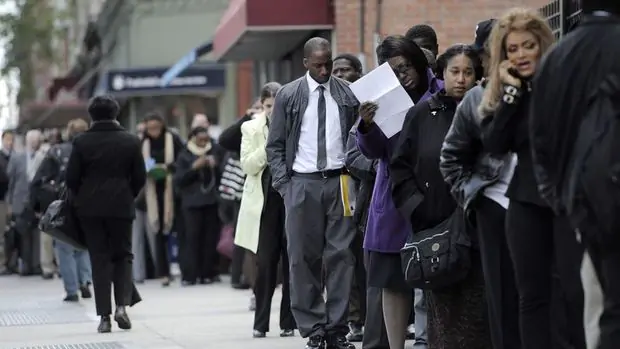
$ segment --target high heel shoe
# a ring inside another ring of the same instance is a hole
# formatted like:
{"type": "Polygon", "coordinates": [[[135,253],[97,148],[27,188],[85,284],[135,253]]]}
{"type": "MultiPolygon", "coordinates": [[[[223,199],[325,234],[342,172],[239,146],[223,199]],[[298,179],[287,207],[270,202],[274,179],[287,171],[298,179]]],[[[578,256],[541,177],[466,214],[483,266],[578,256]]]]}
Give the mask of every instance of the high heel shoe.
{"type": "Polygon", "coordinates": [[[118,306],[114,315],[114,319],[117,323],[117,324],[120,329],[127,330],[131,329],[132,325],[125,308],[124,306],[118,306]]]}
{"type": "Polygon", "coordinates": [[[98,326],[98,330],[97,328],[98,333],[110,333],[112,325],[111,324],[110,316],[109,315],[107,316],[101,316],[99,325],[98,326]]]}

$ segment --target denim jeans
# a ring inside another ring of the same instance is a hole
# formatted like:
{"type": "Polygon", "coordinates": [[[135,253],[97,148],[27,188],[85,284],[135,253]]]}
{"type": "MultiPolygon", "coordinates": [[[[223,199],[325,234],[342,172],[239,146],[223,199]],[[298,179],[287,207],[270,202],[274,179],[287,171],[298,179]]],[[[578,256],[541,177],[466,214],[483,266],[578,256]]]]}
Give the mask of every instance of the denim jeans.
{"type": "Polygon", "coordinates": [[[415,349],[425,349],[428,347],[427,330],[427,312],[424,292],[420,289],[415,289],[415,293],[413,306],[415,313],[415,343],[413,347],[415,349]]]}
{"type": "Polygon", "coordinates": [[[70,245],[55,239],[55,247],[59,265],[60,272],[67,295],[76,295],[80,287],[92,282],[92,278],[91,265],[88,252],[77,250],[70,245]]]}

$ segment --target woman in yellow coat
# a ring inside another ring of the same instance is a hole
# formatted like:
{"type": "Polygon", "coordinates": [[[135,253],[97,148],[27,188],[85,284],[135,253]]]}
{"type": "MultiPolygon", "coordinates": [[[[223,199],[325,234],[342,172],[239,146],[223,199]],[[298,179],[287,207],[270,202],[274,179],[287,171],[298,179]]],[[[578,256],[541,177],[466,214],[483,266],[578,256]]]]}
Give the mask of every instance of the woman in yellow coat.
{"type": "Polygon", "coordinates": [[[283,201],[279,194],[271,185],[271,174],[267,165],[265,148],[269,127],[269,123],[275,95],[281,85],[271,81],[262,88],[260,99],[264,112],[259,114],[254,119],[241,124],[242,138],[240,157],[241,168],[247,175],[244,187],[236,233],[235,243],[257,254],[257,273],[254,288],[256,303],[253,336],[257,338],[263,338],[269,330],[269,322],[272,298],[277,284],[278,265],[282,258],[282,298],[280,310],[280,337],[293,336],[296,325],[290,307],[289,275],[287,247],[285,235],[285,211],[283,201]]]}

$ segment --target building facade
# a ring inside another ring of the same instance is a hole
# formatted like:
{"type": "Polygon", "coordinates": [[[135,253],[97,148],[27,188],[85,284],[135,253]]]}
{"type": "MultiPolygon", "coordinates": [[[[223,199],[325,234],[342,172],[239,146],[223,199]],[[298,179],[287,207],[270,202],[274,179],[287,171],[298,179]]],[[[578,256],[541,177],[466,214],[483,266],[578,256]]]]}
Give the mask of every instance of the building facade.
{"type": "Polygon", "coordinates": [[[76,83],[73,78],[67,79],[81,62],[86,54],[85,39],[89,24],[97,15],[105,0],[46,0],[39,3],[42,11],[53,11],[54,20],[53,25],[55,34],[52,39],[52,46],[55,56],[54,61],[44,61],[40,60],[35,62],[34,86],[36,86],[35,99],[27,102],[20,106],[18,125],[20,129],[35,128],[46,129],[64,127],[68,120],[78,117],[86,118],[85,101],[81,100],[77,90],[71,89],[76,83]]]}
{"type": "Polygon", "coordinates": [[[228,0],[175,0],[159,1],[137,0],[133,1],[107,0],[97,21],[102,40],[103,58],[98,68],[99,78],[94,94],[106,93],[117,97],[124,105],[121,122],[132,129],[147,112],[156,111],[165,117],[170,126],[178,128],[182,134],[186,134],[193,115],[197,113],[206,114],[213,124],[231,124],[236,117],[235,64],[215,63],[207,55],[165,87],[161,87],[161,77],[172,65],[198,45],[209,40],[228,5],[228,0]]]}
{"type": "Polygon", "coordinates": [[[376,67],[375,48],[380,38],[393,34],[403,34],[414,24],[429,24],[436,30],[441,50],[455,43],[473,43],[476,24],[483,20],[499,17],[505,10],[518,6],[538,8],[548,4],[550,0],[473,0],[465,1],[401,0],[317,0],[313,1],[295,0],[231,0],[228,8],[221,20],[214,37],[214,57],[219,60],[242,62],[252,72],[248,77],[251,88],[239,90],[240,98],[245,92],[255,97],[262,83],[272,80],[287,82],[301,75],[305,70],[302,65],[303,53],[301,49],[304,42],[312,36],[322,36],[331,40],[334,54],[351,53],[361,58],[366,71],[376,67]]]}
{"type": "Polygon", "coordinates": [[[456,43],[473,43],[475,35],[476,24],[483,20],[499,17],[507,9],[520,6],[533,8],[537,9],[547,4],[549,0],[515,0],[511,1],[497,0],[445,1],[421,0],[334,0],[334,9],[336,28],[333,35],[336,51],[340,53],[345,52],[365,56],[365,67],[371,68],[375,66],[374,52],[378,39],[387,35],[396,34],[403,34],[412,26],[418,24],[427,24],[432,26],[437,33],[440,47],[440,51],[456,43]]]}

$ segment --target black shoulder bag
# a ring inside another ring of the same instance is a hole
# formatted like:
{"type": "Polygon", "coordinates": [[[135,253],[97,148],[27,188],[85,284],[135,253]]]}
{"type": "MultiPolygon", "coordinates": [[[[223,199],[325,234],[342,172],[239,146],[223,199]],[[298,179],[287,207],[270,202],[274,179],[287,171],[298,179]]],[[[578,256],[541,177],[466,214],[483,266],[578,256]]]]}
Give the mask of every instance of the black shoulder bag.
{"type": "Polygon", "coordinates": [[[467,226],[462,209],[458,207],[455,212],[448,218],[435,227],[412,233],[409,237],[406,244],[401,250],[401,257],[404,276],[407,284],[414,288],[433,290],[450,286],[463,280],[467,275],[471,267],[471,240],[467,231],[467,226]]]}

